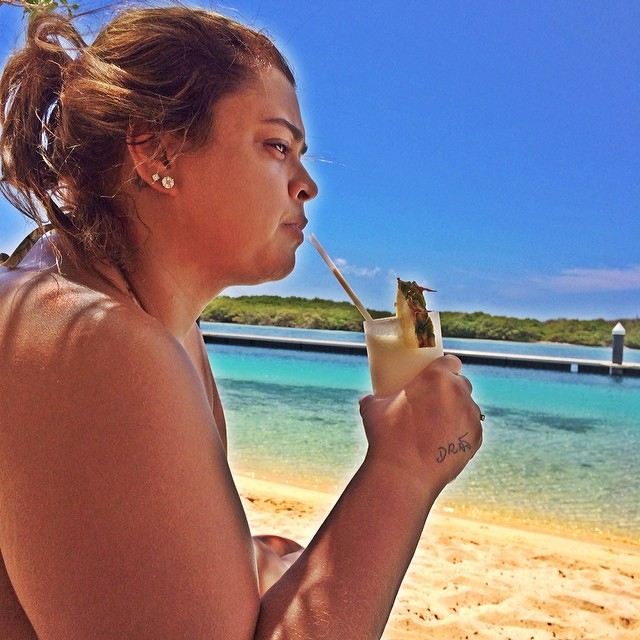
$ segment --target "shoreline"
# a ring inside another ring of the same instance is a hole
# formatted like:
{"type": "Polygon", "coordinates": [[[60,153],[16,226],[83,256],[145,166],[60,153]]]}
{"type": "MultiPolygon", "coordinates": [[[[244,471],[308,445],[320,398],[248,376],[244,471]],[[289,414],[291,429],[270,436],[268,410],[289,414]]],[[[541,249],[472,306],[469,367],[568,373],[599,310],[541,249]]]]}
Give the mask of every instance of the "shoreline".
{"type": "MultiPolygon", "coordinates": [[[[640,635],[640,544],[596,536],[583,539],[510,523],[481,521],[467,515],[451,514],[436,506],[430,516],[396,601],[384,640],[411,640],[433,636],[443,640],[519,638],[607,639],[630,640],[640,635]]],[[[337,495],[233,473],[253,534],[271,533],[288,536],[306,545],[335,502],[337,495]]]]}
{"type": "MultiPolygon", "coordinates": [[[[496,511],[490,511],[481,507],[476,509],[457,503],[455,507],[447,506],[440,497],[436,502],[429,516],[429,523],[433,520],[466,523],[474,527],[494,528],[515,533],[520,532],[526,535],[537,536],[593,545],[613,547],[640,554],[640,540],[607,532],[594,532],[578,526],[563,526],[560,522],[535,518],[523,519],[496,511]]],[[[285,480],[278,480],[257,477],[242,471],[234,471],[233,475],[242,496],[242,490],[262,492],[269,491],[278,496],[305,501],[319,509],[324,506],[327,510],[333,505],[341,493],[341,489],[333,491],[321,488],[310,488],[285,480]]]]}
{"type": "Polygon", "coordinates": [[[454,507],[440,506],[436,503],[434,513],[488,525],[521,531],[529,533],[549,536],[593,544],[603,544],[624,547],[628,546],[640,550],[640,537],[636,538],[612,531],[596,531],[576,522],[569,525],[556,520],[532,516],[525,519],[497,509],[490,510],[482,507],[469,507],[468,505],[458,504],[454,507]]]}
{"type": "MultiPolygon", "coordinates": [[[[568,523],[552,518],[545,519],[535,516],[530,516],[525,519],[506,510],[501,510],[494,505],[490,507],[485,505],[473,506],[454,500],[443,495],[438,498],[429,517],[444,517],[521,531],[531,534],[545,535],[582,542],[623,547],[628,546],[640,552],[640,538],[613,530],[607,531],[595,530],[582,523],[568,523]]],[[[302,495],[306,495],[314,502],[328,501],[332,505],[348,482],[348,476],[342,482],[333,482],[329,485],[318,484],[310,486],[293,478],[282,478],[234,468],[234,477],[245,479],[248,483],[255,482],[262,483],[280,493],[279,486],[293,494],[298,492],[302,495]]]]}

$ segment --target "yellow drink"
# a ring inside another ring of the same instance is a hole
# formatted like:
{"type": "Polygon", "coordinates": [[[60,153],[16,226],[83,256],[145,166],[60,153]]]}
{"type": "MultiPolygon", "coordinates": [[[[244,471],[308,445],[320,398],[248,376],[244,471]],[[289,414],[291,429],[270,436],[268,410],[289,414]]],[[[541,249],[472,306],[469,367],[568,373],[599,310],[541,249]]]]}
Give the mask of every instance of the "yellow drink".
{"type": "Polygon", "coordinates": [[[385,395],[397,392],[409,382],[432,361],[443,355],[440,321],[438,312],[428,312],[434,327],[436,342],[435,347],[428,347],[408,346],[402,332],[400,320],[396,317],[392,317],[364,321],[364,328],[372,386],[375,395],[385,395]]]}

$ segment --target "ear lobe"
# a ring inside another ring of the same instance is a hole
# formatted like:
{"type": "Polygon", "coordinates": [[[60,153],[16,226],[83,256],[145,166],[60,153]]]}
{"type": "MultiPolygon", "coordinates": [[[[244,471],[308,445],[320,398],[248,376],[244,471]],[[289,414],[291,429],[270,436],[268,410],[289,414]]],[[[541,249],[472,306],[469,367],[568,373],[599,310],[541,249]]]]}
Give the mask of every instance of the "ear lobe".
{"type": "Polygon", "coordinates": [[[171,166],[166,157],[166,152],[159,153],[159,145],[155,139],[146,135],[127,138],[127,151],[132,162],[133,168],[142,182],[159,193],[174,195],[176,192],[174,188],[175,183],[174,178],[167,174],[167,168],[171,166]]]}

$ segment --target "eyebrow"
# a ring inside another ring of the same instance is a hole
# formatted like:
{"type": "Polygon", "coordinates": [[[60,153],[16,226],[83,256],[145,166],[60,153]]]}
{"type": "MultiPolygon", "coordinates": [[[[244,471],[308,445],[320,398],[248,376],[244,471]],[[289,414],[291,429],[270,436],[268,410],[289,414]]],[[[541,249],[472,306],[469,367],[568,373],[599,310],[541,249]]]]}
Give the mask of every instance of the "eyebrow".
{"type": "MultiPolygon", "coordinates": [[[[288,129],[291,133],[295,141],[298,142],[302,141],[304,139],[304,135],[302,131],[288,120],[284,118],[278,117],[272,118],[267,118],[263,120],[263,122],[273,124],[278,124],[288,129]]],[[[308,151],[308,146],[304,144],[301,151],[301,155],[303,155],[308,151]]]]}

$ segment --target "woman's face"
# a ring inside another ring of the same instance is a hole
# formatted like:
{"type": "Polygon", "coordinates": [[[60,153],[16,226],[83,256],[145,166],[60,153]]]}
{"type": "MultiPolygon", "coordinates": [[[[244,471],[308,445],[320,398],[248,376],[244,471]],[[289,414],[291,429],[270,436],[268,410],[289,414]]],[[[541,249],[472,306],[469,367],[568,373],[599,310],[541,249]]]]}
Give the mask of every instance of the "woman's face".
{"type": "Polygon", "coordinates": [[[303,205],[317,195],[317,187],[302,164],[302,156],[306,149],[304,129],[295,90],[283,74],[277,69],[270,69],[239,91],[220,100],[214,111],[212,135],[206,148],[195,153],[178,156],[176,163],[176,185],[180,184],[180,211],[185,213],[183,221],[194,230],[190,242],[199,255],[198,262],[208,266],[206,277],[214,278],[222,287],[238,284],[249,284],[282,278],[294,268],[296,248],[303,242],[303,230],[307,222],[303,205]]]}

